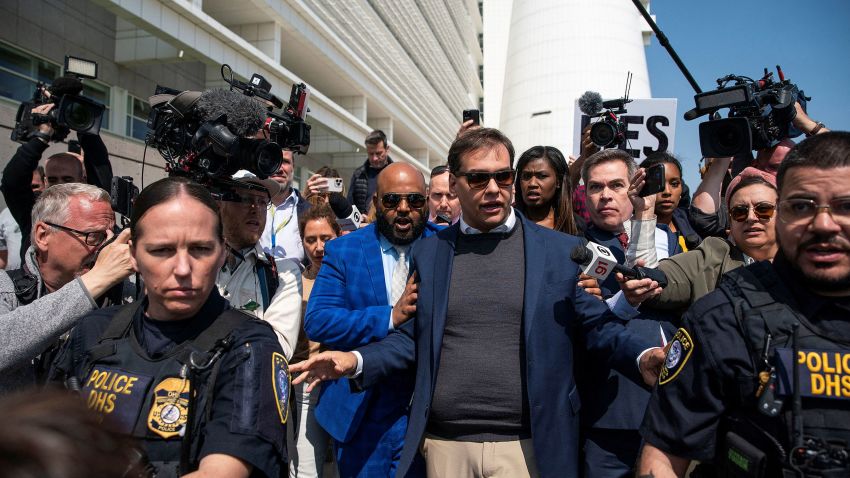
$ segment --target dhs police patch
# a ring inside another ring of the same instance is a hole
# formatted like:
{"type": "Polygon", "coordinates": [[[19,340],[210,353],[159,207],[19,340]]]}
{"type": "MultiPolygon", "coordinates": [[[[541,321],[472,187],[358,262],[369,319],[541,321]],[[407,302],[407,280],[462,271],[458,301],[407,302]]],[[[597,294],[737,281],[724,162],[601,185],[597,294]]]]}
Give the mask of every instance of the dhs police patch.
{"type": "Polygon", "coordinates": [[[694,343],[688,333],[684,328],[679,328],[668,345],[667,354],[659,376],[659,385],[663,385],[670,382],[676,377],[690,357],[693,351],[694,343]]]}
{"type": "Polygon", "coordinates": [[[285,424],[288,417],[288,405],[290,389],[290,376],[288,367],[288,363],[283,355],[277,352],[272,353],[272,380],[276,401],[281,423],[285,424]]]}

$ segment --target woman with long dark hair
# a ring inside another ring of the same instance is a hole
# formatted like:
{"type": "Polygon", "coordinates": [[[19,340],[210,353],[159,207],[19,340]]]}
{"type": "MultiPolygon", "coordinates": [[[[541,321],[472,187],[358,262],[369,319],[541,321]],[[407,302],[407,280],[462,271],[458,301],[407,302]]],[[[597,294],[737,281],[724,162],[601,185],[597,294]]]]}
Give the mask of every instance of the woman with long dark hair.
{"type": "Polygon", "coordinates": [[[573,235],[583,228],[583,222],[576,218],[572,206],[572,191],[568,166],[563,154],[556,147],[546,146],[535,146],[524,152],[519,158],[516,168],[518,179],[515,183],[515,208],[525,215],[530,220],[542,226],[573,235]]]}

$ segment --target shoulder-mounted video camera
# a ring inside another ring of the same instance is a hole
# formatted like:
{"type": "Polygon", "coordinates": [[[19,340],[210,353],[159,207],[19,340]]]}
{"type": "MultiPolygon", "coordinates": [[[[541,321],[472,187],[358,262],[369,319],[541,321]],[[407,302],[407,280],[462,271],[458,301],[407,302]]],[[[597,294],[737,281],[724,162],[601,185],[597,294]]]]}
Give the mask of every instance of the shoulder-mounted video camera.
{"type": "Polygon", "coordinates": [[[218,181],[225,180],[237,171],[242,169],[250,171],[260,178],[265,178],[277,171],[282,160],[281,149],[287,149],[302,154],[308,150],[310,126],[304,121],[307,110],[308,88],[303,84],[293,85],[291,101],[286,105],[270,92],[271,84],[259,74],[254,74],[248,84],[235,79],[229,66],[224,64],[221,70],[223,79],[230,85],[232,91],[237,91],[261,104],[267,110],[265,122],[258,126],[267,133],[263,139],[237,136],[231,126],[254,120],[240,115],[239,111],[231,111],[216,118],[202,118],[196,104],[203,93],[195,91],[177,91],[159,85],[150,100],[152,108],[147,124],[149,131],[146,137],[147,145],[157,149],[166,161],[168,174],[188,176],[202,184],[210,185],[212,180],[218,181]],[[284,109],[280,115],[271,112],[275,107],[284,109]]]}
{"type": "Polygon", "coordinates": [[[695,95],[696,107],[685,113],[684,119],[689,121],[705,115],[714,115],[722,108],[729,108],[729,116],[724,119],[715,119],[699,124],[699,130],[701,151],[704,157],[731,157],[770,147],[786,137],[794,137],[802,134],[790,124],[796,115],[795,102],[799,100],[803,106],[809,100],[797,86],[785,78],[781,68],[777,64],[778,82],[773,80],[773,73],[765,68],[763,77],[758,80],[736,75],[728,75],[717,80],[718,89],[695,95]],[[732,82],[734,86],[726,86],[732,82]]]}
{"type": "Polygon", "coordinates": [[[49,86],[42,82],[38,82],[32,100],[21,104],[16,114],[16,123],[11,135],[11,140],[23,143],[28,142],[41,124],[50,124],[54,131],[50,139],[52,141],[63,141],[72,130],[85,134],[99,134],[102,119],[105,109],[104,105],[81,95],[83,87],[82,78],[97,79],[97,62],[66,55],[64,66],[65,76],[57,78],[49,86]],[[36,107],[48,103],[56,105],[45,114],[35,114],[31,111],[36,107]]]}

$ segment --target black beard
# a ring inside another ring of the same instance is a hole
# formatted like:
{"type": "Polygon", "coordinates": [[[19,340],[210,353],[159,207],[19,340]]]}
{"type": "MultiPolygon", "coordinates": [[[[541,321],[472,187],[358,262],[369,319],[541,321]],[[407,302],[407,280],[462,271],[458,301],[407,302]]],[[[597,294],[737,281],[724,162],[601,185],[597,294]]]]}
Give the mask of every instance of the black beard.
{"type": "MultiPolygon", "coordinates": [[[[778,253],[794,273],[801,278],[806,287],[815,293],[820,292],[830,293],[847,291],[850,287],[850,275],[838,278],[830,278],[814,277],[807,274],[802,270],[796,262],[785,255],[780,245],[778,253]]],[[[776,241],[779,242],[778,236],[776,241]]]]}
{"type": "MultiPolygon", "coordinates": [[[[398,237],[395,232],[393,225],[387,220],[383,210],[379,210],[376,214],[376,219],[378,231],[392,244],[402,246],[407,245],[413,242],[421,236],[425,228],[425,223],[423,220],[415,221],[411,218],[411,232],[409,237],[398,237]]],[[[420,214],[420,218],[425,216],[420,214]]]]}

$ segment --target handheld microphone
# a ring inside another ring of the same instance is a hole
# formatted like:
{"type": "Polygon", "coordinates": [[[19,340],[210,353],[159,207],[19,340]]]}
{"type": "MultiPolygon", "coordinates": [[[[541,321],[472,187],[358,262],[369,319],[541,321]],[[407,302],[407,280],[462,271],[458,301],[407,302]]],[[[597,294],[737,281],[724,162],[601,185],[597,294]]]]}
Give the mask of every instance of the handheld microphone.
{"type": "Polygon", "coordinates": [[[601,283],[613,272],[618,272],[628,279],[639,279],[650,278],[659,284],[663,288],[667,286],[666,275],[661,271],[656,269],[641,267],[632,268],[619,264],[613,253],[607,248],[597,243],[589,242],[584,246],[576,246],[571,253],[571,259],[581,266],[582,273],[595,278],[601,283]]]}
{"type": "Polygon", "coordinates": [[[362,216],[360,212],[355,205],[349,203],[347,199],[340,194],[330,194],[328,198],[329,205],[337,218],[337,222],[343,230],[349,231],[353,231],[360,227],[362,216]]]}

